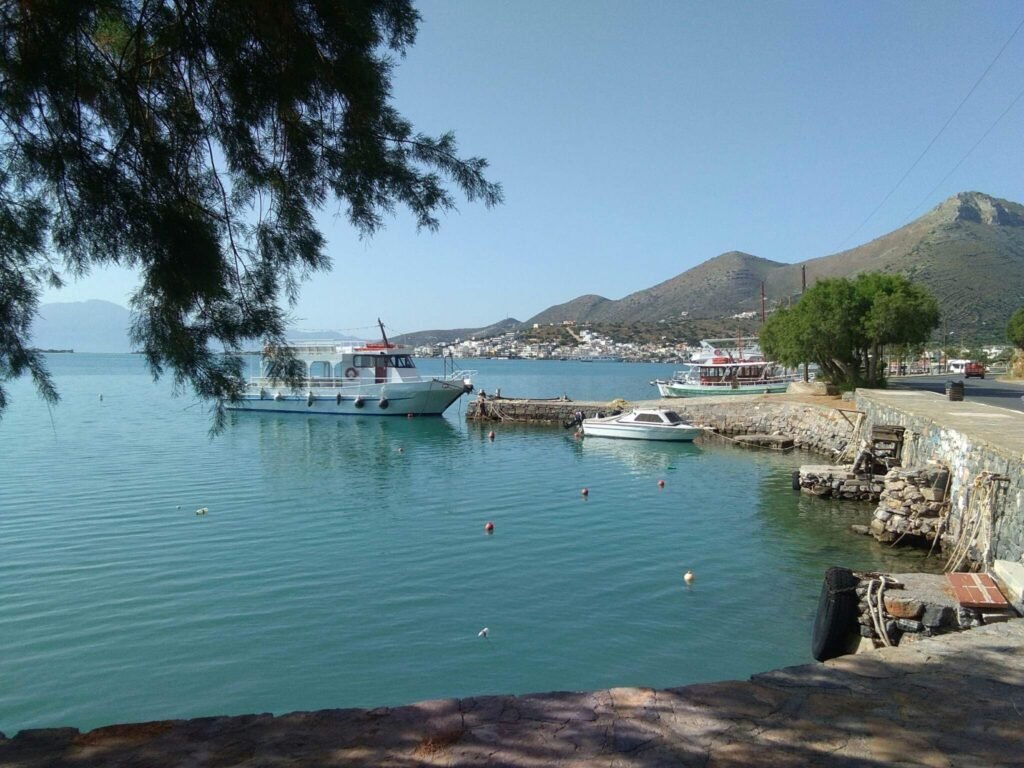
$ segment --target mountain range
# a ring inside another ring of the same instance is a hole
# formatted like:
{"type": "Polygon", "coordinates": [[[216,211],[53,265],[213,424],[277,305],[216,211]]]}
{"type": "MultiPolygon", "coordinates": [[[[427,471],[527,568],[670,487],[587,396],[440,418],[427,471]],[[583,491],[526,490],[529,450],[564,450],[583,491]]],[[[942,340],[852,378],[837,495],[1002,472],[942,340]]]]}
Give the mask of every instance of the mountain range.
{"type": "MultiPolygon", "coordinates": [[[[397,338],[406,344],[446,343],[458,338],[484,338],[520,328],[566,321],[621,324],[657,322],[663,320],[718,318],[761,309],[761,286],[763,282],[769,309],[798,299],[805,274],[808,286],[818,279],[853,276],[870,271],[901,274],[935,294],[940,303],[945,329],[969,335],[981,334],[1001,338],[1010,315],[1024,304],[1024,206],[978,192],[963,192],[947,199],[923,216],[892,232],[856,248],[794,264],[785,264],[738,251],[723,253],[657,285],[614,300],[590,294],[545,309],[522,323],[510,317],[483,328],[420,331],[397,338]]],[[[40,348],[72,348],[79,351],[128,352],[129,310],[107,301],[43,304],[33,328],[33,345],[40,348]]],[[[291,338],[344,338],[331,331],[294,331],[291,338]]]]}
{"type": "Polygon", "coordinates": [[[662,283],[615,300],[589,294],[549,308],[529,319],[526,323],[558,323],[562,321],[632,323],[677,318],[684,312],[689,319],[726,316],[745,311],[760,311],[762,280],[769,307],[784,304],[800,296],[804,268],[808,287],[817,279],[854,276],[868,271],[902,274],[937,296],[947,327],[974,332],[986,326],[1002,331],[1011,313],[1024,304],[1024,206],[976,192],[964,192],[949,198],[923,216],[894,231],[858,247],[800,263],[784,264],[739,251],[726,252],[662,283]]]}

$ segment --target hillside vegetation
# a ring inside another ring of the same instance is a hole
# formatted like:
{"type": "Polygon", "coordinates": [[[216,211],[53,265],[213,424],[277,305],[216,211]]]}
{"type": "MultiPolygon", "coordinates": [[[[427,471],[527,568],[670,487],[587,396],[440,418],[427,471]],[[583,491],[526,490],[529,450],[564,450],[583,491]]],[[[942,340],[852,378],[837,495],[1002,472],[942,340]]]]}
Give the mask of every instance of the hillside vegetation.
{"type": "Polygon", "coordinates": [[[601,323],[647,323],[680,318],[719,318],[746,311],[759,311],[762,280],[769,308],[796,300],[801,290],[801,268],[805,266],[808,285],[823,277],[853,277],[864,272],[900,273],[938,297],[944,326],[950,332],[999,337],[1011,313],[1021,305],[1024,292],[1024,206],[976,192],[967,192],[951,197],[920,218],[895,231],[856,248],[796,264],[784,264],[737,251],[722,254],[664,282],[614,301],[590,294],[549,308],[529,319],[526,325],[566,321],[601,323]]]}

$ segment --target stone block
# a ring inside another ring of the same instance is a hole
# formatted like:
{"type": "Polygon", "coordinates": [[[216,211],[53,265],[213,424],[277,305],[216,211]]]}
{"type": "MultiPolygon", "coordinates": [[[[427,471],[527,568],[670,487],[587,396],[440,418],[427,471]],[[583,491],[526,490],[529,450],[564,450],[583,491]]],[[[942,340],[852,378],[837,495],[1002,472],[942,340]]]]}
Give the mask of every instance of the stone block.
{"type": "Polygon", "coordinates": [[[921,494],[926,501],[937,502],[942,502],[945,496],[943,488],[921,488],[921,494]]]}
{"type": "Polygon", "coordinates": [[[991,575],[1003,593],[1011,603],[1018,603],[1024,600],[1024,564],[1014,562],[1006,560],[996,560],[993,564],[991,575]]]}
{"type": "Polygon", "coordinates": [[[888,510],[883,508],[880,508],[875,511],[874,515],[874,519],[883,523],[887,521],[892,517],[892,513],[888,510]]]}
{"type": "Polygon", "coordinates": [[[1000,611],[982,611],[981,617],[983,625],[987,625],[1009,621],[1018,617],[1017,612],[1012,609],[1000,611]]]}
{"type": "Polygon", "coordinates": [[[910,597],[890,592],[886,592],[883,596],[883,601],[886,612],[895,618],[912,619],[917,619],[925,612],[925,605],[920,601],[910,597]]]}
{"type": "Polygon", "coordinates": [[[895,623],[898,629],[902,632],[918,633],[924,631],[924,626],[922,622],[909,619],[904,619],[897,619],[895,623]]]}

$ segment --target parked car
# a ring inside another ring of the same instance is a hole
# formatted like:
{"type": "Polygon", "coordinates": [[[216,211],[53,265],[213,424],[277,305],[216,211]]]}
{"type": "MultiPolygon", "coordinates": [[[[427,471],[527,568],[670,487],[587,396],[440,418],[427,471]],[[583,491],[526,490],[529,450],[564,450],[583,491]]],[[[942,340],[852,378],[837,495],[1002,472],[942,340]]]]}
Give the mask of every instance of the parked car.
{"type": "Polygon", "coordinates": [[[966,363],[964,370],[964,377],[966,378],[977,377],[983,379],[985,378],[985,368],[983,364],[979,362],[971,361],[966,363]]]}

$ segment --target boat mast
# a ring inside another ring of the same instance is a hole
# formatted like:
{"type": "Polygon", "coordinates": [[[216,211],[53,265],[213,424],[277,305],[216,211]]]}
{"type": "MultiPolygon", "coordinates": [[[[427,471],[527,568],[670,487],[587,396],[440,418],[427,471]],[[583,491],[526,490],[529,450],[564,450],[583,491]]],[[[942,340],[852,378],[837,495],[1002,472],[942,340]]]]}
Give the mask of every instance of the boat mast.
{"type": "Polygon", "coordinates": [[[384,328],[382,321],[378,317],[378,325],[379,325],[383,341],[386,346],[389,346],[389,344],[384,328]]]}

